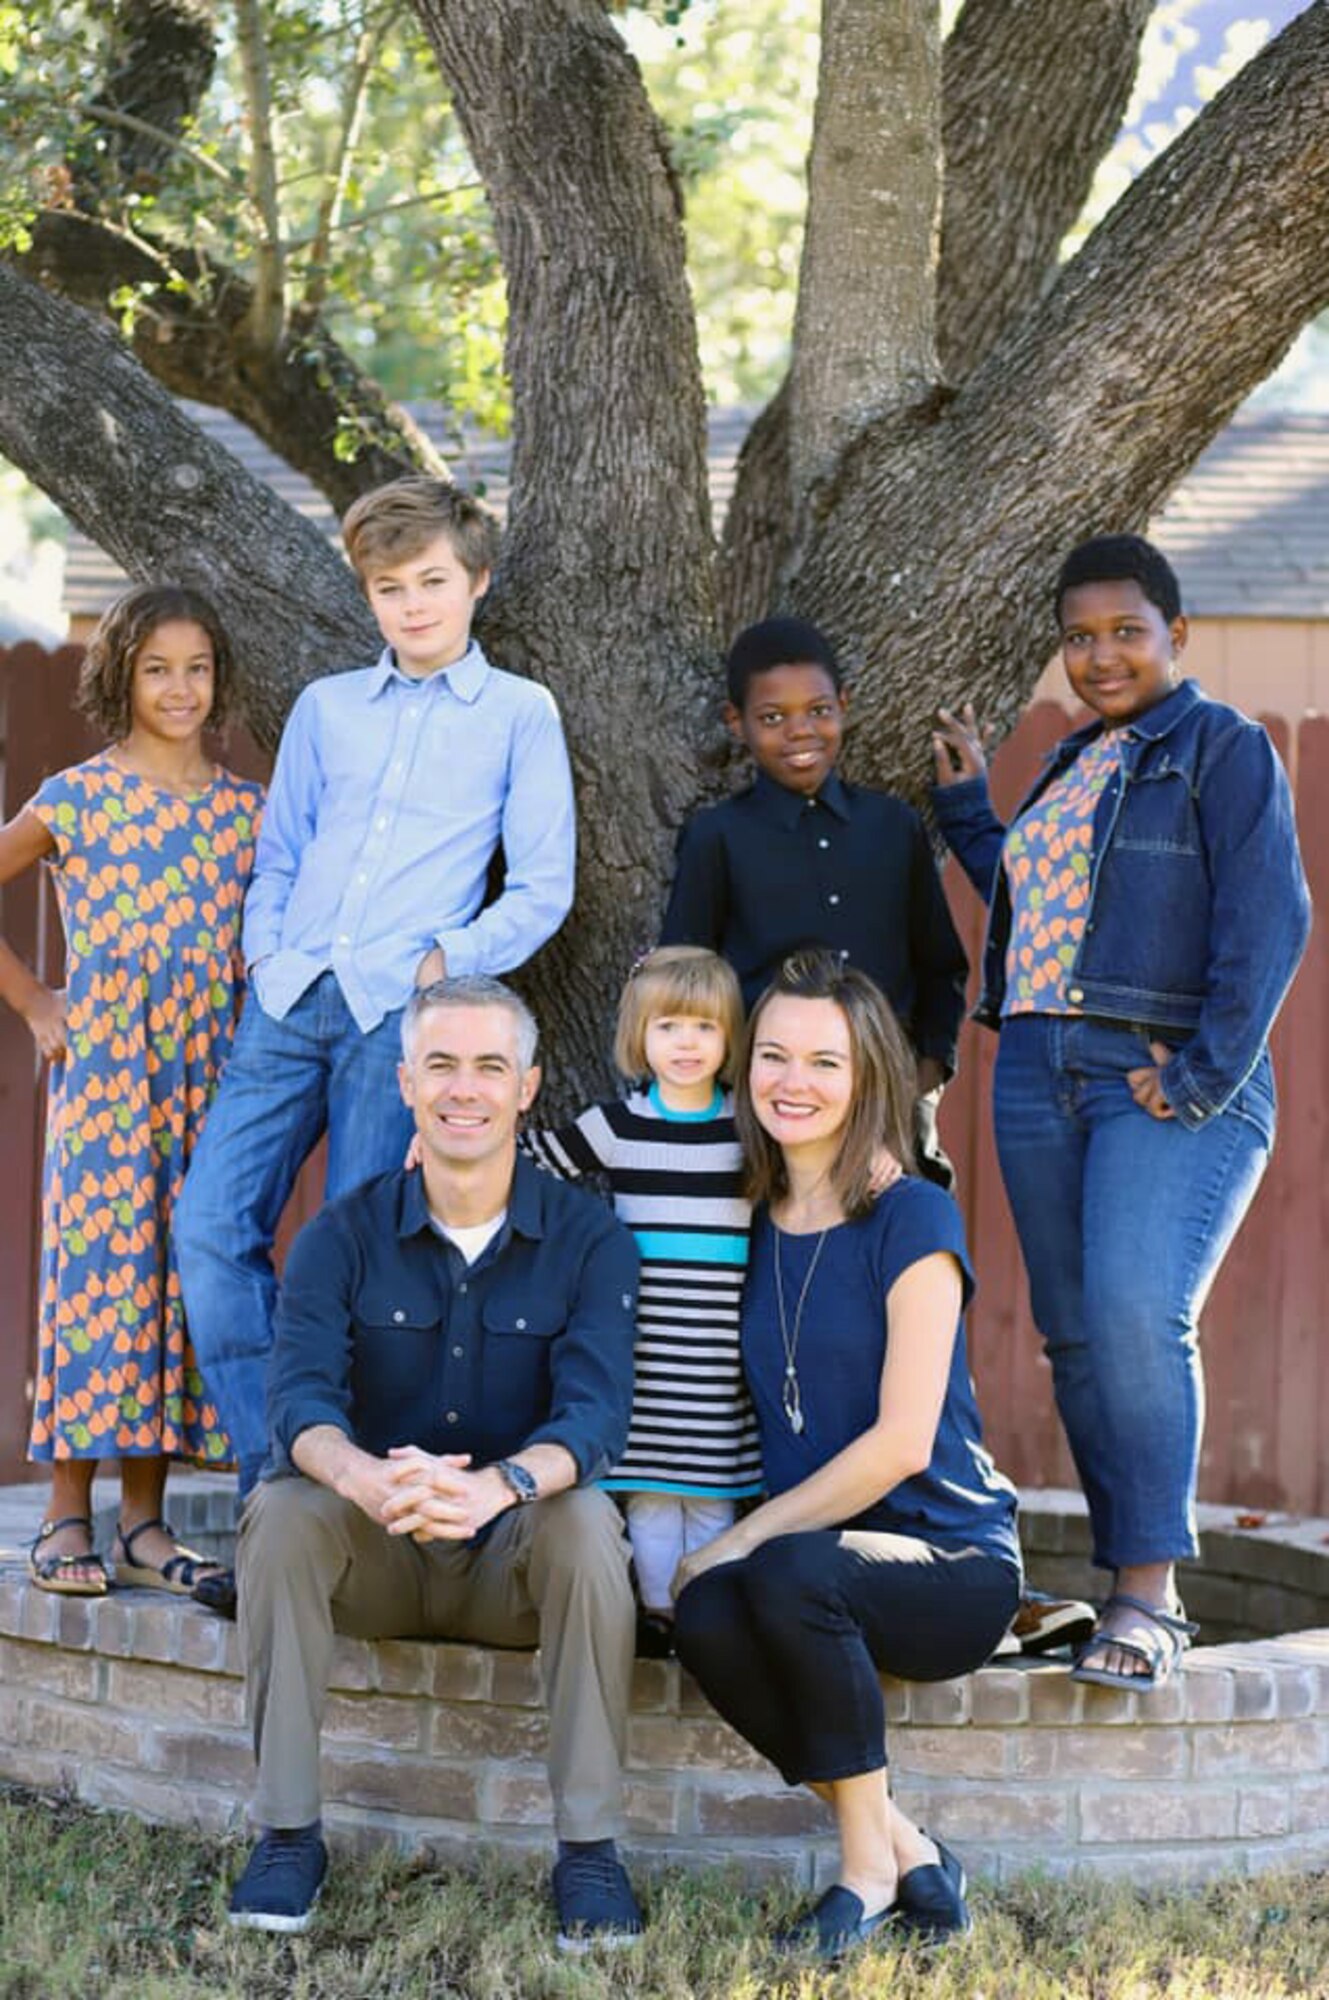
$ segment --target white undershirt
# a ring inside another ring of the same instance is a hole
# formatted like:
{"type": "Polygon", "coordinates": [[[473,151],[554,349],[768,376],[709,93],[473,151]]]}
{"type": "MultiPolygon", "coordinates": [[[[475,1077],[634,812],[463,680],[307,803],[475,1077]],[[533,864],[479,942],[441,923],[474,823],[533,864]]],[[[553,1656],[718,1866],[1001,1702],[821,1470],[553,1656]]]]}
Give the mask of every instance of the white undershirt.
{"type": "Polygon", "coordinates": [[[457,1247],[468,1266],[474,1264],[501,1229],[506,1219],[507,1211],[506,1206],[495,1216],[477,1225],[466,1227],[454,1227],[446,1224],[431,1211],[430,1223],[435,1232],[457,1247]]]}

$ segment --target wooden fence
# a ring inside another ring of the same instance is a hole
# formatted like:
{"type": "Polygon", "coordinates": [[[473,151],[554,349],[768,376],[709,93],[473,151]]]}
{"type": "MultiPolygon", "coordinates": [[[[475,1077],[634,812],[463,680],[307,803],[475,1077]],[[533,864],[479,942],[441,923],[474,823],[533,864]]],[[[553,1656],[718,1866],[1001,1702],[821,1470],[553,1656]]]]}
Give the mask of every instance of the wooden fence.
{"type": "MultiPolygon", "coordinates": [[[[1319,912],[1309,952],[1276,1029],[1274,1048],[1281,1102],[1279,1143],[1271,1169],[1214,1290],[1203,1322],[1209,1405],[1201,1478],[1201,1497],[1251,1508],[1329,1513],[1329,921],[1329,718],[1307,716],[1296,723],[1264,718],[1294,777],[1303,850],[1319,912]]],[[[990,1124],[990,1081],[997,1038],[971,1024],[964,1029],[960,1074],[942,1106],[943,1133],[959,1170],[961,1199],[980,1286],[971,1317],[971,1352],[988,1434],[998,1460],[1022,1485],[1075,1484],[1053,1407],[1048,1371],[1029,1313],[1023,1270],[997,1167],[990,1124]]],[[[6,1009],[0,1018],[0,1358],[0,1480],[22,1476],[35,1337],[35,1280],[40,1194],[41,1085],[28,1030],[6,1009]]],[[[45,774],[90,753],[95,743],[67,706],[80,654],[22,646],[0,656],[4,812],[15,812],[45,774]]],[[[58,977],[60,938],[50,891],[32,875],[2,890],[3,933],[47,977],[58,977]]],[[[999,806],[1008,809],[1069,719],[1056,703],[1032,708],[995,760],[993,786],[999,806]]],[[[975,968],[980,954],[983,912],[953,865],[947,872],[948,894],[975,968]]],[[[248,775],[263,776],[262,753],[236,732],[227,759],[248,775]]],[[[317,1170],[305,1178],[287,1226],[316,1199],[317,1170]]]]}

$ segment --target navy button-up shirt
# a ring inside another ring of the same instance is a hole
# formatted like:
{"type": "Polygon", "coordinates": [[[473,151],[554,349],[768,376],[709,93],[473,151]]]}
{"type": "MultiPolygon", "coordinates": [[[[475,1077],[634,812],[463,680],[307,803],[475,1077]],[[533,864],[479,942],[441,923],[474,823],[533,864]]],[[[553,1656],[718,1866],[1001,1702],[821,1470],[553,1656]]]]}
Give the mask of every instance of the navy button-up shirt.
{"type": "Polygon", "coordinates": [[[311,1425],[332,1424],[374,1456],[408,1443],[433,1453],[470,1453],[477,1467],[536,1443],[559,1443],[573,1456],[581,1481],[594,1480],[619,1459],[626,1441],[632,1394],[638,1255],[630,1234],[597,1198],[518,1159],[504,1227],[472,1266],[431,1224],[420,1171],[393,1171],[328,1204],[299,1234],[286,1264],[269,1375],[268,1411],[277,1464],[286,1467],[295,1438],[311,1425]]]}
{"type": "Polygon", "coordinates": [[[695,814],[680,836],[675,877],[661,932],[661,943],[694,943],[715,950],[733,965],[750,1008],[785,956],[800,949],[823,946],[872,977],[887,996],[917,1051],[953,1071],[959,1027],[963,1017],[967,960],[951,920],[924,827],[913,809],[890,794],[849,784],[833,772],[814,797],[806,797],[759,773],[751,790],[695,814]]]}

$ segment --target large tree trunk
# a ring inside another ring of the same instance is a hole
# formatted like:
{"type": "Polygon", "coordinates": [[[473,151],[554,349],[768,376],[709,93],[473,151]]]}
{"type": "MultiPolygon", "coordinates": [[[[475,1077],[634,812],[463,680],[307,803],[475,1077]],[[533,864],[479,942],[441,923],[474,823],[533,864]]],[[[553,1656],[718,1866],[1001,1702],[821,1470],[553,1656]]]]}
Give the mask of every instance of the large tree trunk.
{"type": "Polygon", "coordinates": [[[351,572],[315,529],[192,424],[106,328],[83,310],[46,293],[0,262],[0,350],[6,355],[4,396],[0,399],[0,451],[55,496],[68,516],[136,579],[167,578],[196,586],[215,602],[236,645],[246,717],[261,740],[274,745],[290,703],[312,674],[372,658],[380,644],[351,572]]]}
{"type": "Polygon", "coordinates": [[[508,361],[514,400],[512,491],[500,579],[483,631],[498,660],[531,672],[557,693],[567,726],[579,794],[579,891],[576,912],[541,960],[538,996],[563,1085],[574,1097],[603,1086],[607,1011],[635,955],[653,939],[676,826],[697,793],[707,707],[715,695],[716,646],[704,409],[677,187],[638,69],[599,7],[588,0],[415,0],[491,199],[509,291],[508,361]]]}

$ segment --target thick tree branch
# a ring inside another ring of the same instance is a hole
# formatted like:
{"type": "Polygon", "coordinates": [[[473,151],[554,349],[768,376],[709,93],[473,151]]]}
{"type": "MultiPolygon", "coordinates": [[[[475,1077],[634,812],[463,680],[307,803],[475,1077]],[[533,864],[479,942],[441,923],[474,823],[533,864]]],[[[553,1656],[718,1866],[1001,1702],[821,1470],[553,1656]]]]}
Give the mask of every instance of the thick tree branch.
{"type": "Polygon", "coordinates": [[[132,238],[90,216],[53,209],[38,219],[22,269],[48,288],[91,310],[109,314],[109,296],[123,287],[154,287],[135,318],[131,346],[144,365],[171,392],[228,409],[325,494],[339,513],[365,488],[413,469],[446,473],[445,463],[416,423],[342,350],[315,313],[295,312],[275,353],[255,356],[243,337],[251,311],[252,291],[246,280],[222,267],[204,263],[188,248],[146,237],[132,238]],[[354,444],[353,459],[338,451],[339,438],[354,444]],[[177,275],[187,284],[184,291],[166,288],[177,275]]]}
{"type": "Polygon", "coordinates": [[[1275,366],[1303,324],[1329,302],[1329,5],[1317,0],[1257,56],[1125,195],[1062,275],[1040,311],[1013,326],[948,407],[909,413],[874,428],[851,449],[817,519],[808,522],[791,594],[802,609],[827,621],[863,671],[860,704],[870,723],[862,764],[879,777],[922,779],[926,766],[927,705],[936,698],[939,654],[953,659],[949,698],[972,697],[1004,724],[1014,719],[1053,642],[1047,595],[1058,559],[1077,538],[1097,530],[1140,527],[1249,391],[1275,366]]]}
{"type": "Polygon", "coordinates": [[[1004,327],[1035,303],[1050,281],[1061,242],[1083,208],[1096,168],[1121,125],[1131,96],[1144,29],[1155,0],[969,0],[944,49],[944,126],[945,178],[937,316],[941,366],[948,381],[959,382],[984,355],[1004,327]]]}
{"type": "MultiPolygon", "coordinates": [[[[1059,245],[1084,205],[1095,169],[1124,117],[1137,67],[1140,40],[1155,0],[969,0],[942,51],[943,181],[940,266],[937,273],[936,330],[942,373],[949,381],[960,381],[1010,321],[1034,304],[1053,277],[1059,245]],[[1067,46],[1093,52],[1091,60],[1067,62],[1067,46]]],[[[763,412],[742,454],[725,530],[717,585],[726,632],[764,613],[775,597],[794,510],[788,471],[788,384],[763,412]]]]}
{"type": "Polygon", "coordinates": [[[0,346],[6,355],[5,392],[0,401],[0,449],[133,577],[172,577],[205,590],[237,636],[246,715],[261,740],[274,744],[290,700],[314,673],[370,658],[379,643],[351,572],[315,529],[198,430],[98,320],[0,264],[0,346]]]}
{"type": "Polygon", "coordinates": [[[819,86],[808,175],[809,193],[793,344],[789,455],[794,504],[831,465],[839,449],[867,420],[927,392],[935,379],[934,296],[940,177],[940,43],[936,0],[823,0],[819,86]]]}

